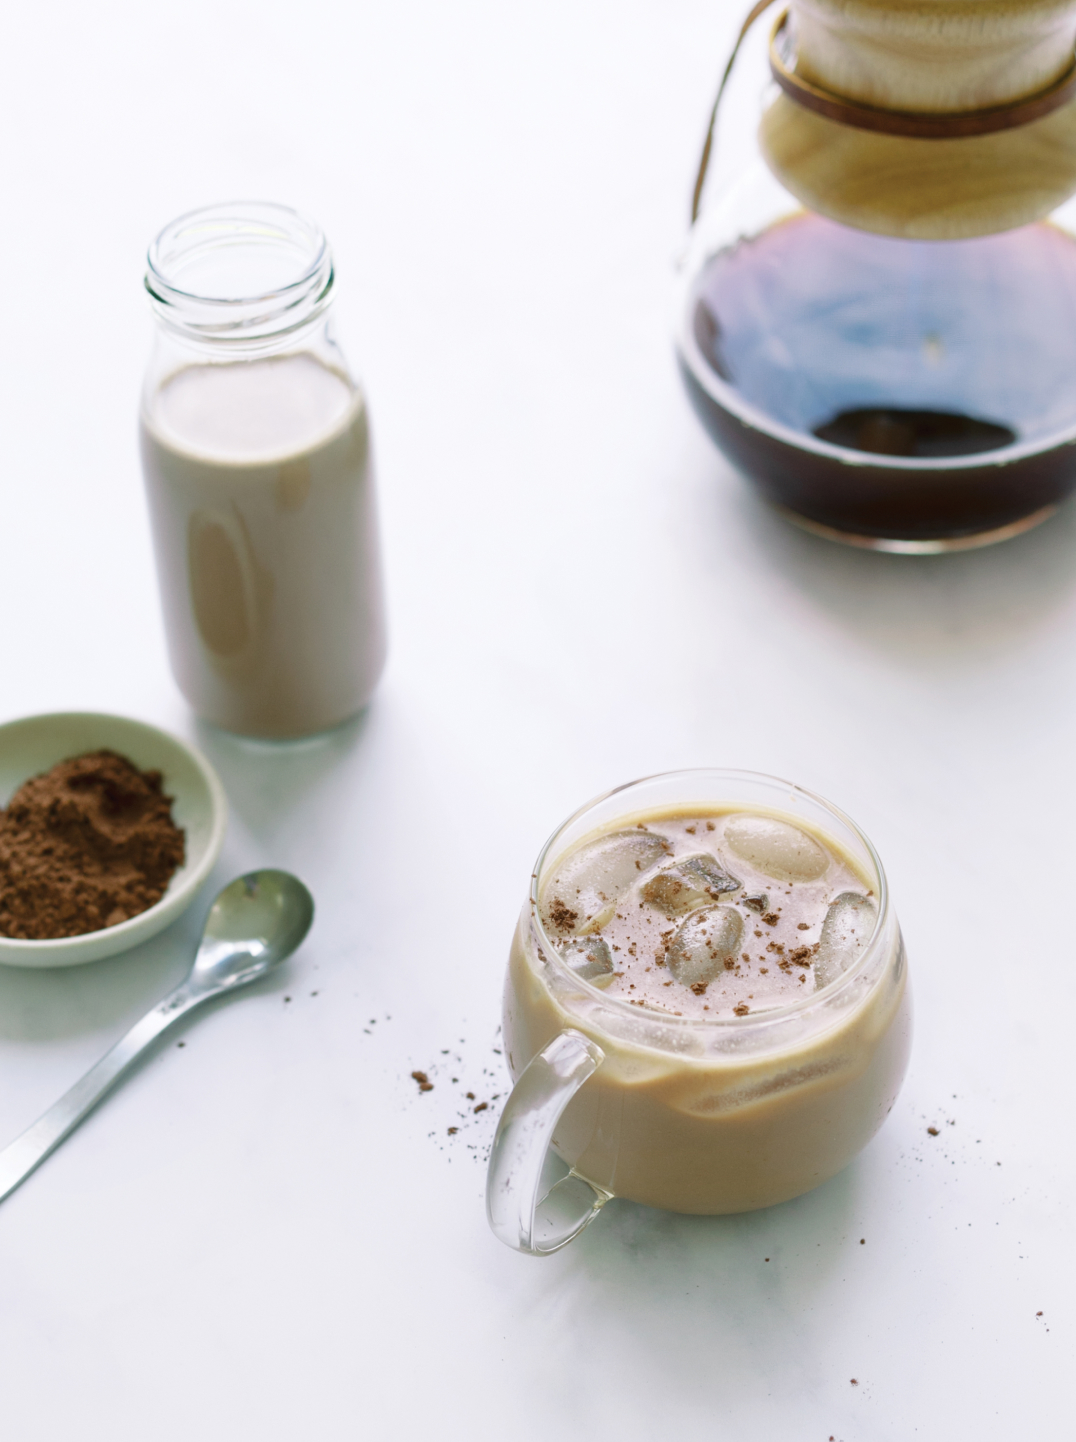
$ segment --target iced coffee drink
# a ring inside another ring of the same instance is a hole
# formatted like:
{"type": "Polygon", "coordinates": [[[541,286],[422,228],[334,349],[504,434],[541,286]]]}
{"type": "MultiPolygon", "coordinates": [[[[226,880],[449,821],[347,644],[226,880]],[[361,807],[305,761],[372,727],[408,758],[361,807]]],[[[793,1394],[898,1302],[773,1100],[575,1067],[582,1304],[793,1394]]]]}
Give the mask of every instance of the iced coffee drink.
{"type": "MultiPolygon", "coordinates": [[[[794,1197],[837,1173],[877,1130],[895,1100],[907,1061],[910,1031],[904,952],[880,865],[867,840],[837,811],[794,786],[743,773],[696,772],[656,778],[622,789],[574,817],[545,848],[512,948],[505,1002],[506,1053],[513,1076],[541,1074],[551,1147],[573,1171],[560,1205],[598,1204],[611,1194],[681,1212],[715,1214],[759,1208],[794,1197]]],[[[536,1082],[528,1075],[509,1101],[502,1129],[511,1132],[536,1082]]],[[[513,1186],[502,1155],[490,1179],[507,1196],[513,1186]]],[[[551,1235],[566,1222],[546,1218],[551,1235]]]]}

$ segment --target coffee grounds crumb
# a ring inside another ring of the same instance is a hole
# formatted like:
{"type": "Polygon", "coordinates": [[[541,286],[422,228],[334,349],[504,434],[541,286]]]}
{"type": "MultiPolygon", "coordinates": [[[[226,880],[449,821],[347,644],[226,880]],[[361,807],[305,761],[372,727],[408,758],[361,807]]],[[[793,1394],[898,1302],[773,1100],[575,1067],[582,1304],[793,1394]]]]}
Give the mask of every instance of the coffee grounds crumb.
{"type": "Polygon", "coordinates": [[[447,1134],[451,1136],[457,1134],[460,1129],[456,1126],[451,1126],[447,1128],[447,1134]]]}
{"type": "Polygon", "coordinates": [[[797,924],[797,929],[802,930],[810,930],[810,923],[802,922],[797,924]]]}
{"type": "Polygon", "coordinates": [[[865,1238],[861,1238],[860,1241],[859,1245],[865,1245],[865,1238]]]}
{"type": "Polygon", "coordinates": [[[578,919],[578,913],[572,910],[559,898],[555,898],[551,904],[549,910],[550,919],[555,927],[559,930],[564,931],[570,930],[578,919]]]}
{"type": "Polygon", "coordinates": [[[939,1136],[939,1129],[933,1126],[929,1126],[927,1129],[928,1134],[932,1136],[939,1136]]]}
{"type": "Polygon", "coordinates": [[[185,1047],[186,1043],[182,1041],[177,1042],[177,1048],[181,1048],[185,1047]]]}
{"type": "Polygon", "coordinates": [[[478,1114],[488,1109],[488,1103],[482,1102],[475,1106],[473,1109],[474,1114],[478,1114]]]}
{"type": "Polygon", "coordinates": [[[745,1016],[749,1014],[749,1008],[746,1003],[741,1002],[733,1008],[734,1014],[738,1016],[745,1016]]]}
{"type": "Polygon", "coordinates": [[[778,912],[770,911],[762,916],[762,921],[769,926],[776,926],[780,918],[778,912]]]}
{"type": "Polygon", "coordinates": [[[707,992],[708,983],[699,981],[691,985],[690,990],[697,996],[702,996],[707,992]]]}
{"type": "Polygon", "coordinates": [[[159,771],[142,772],[126,758],[108,749],[69,758],[23,783],[0,816],[0,934],[21,939],[39,940],[82,935],[114,926],[144,912],[161,900],[173,875],[185,858],[185,836],[171,818],[172,799],[163,793],[163,778],[159,771]]]}
{"type": "Polygon", "coordinates": [[[859,1385],[857,1378],[851,1378],[850,1381],[851,1385],[855,1386],[859,1385]]]}
{"type": "Polygon", "coordinates": [[[420,1093],[434,1090],[433,1083],[430,1082],[428,1076],[424,1071],[414,1070],[411,1074],[412,1079],[418,1083],[420,1093]]]}

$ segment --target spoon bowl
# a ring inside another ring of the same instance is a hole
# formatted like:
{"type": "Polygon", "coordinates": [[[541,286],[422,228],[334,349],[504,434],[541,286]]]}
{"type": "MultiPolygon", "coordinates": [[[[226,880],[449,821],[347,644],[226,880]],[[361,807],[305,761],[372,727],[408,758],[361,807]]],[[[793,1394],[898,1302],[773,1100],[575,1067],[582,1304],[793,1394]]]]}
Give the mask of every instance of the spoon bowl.
{"type": "Polygon", "coordinates": [[[313,921],[314,903],[308,889],[294,876],[282,870],[263,869],[238,877],[221,891],[210,909],[197,955],[187,983],[192,994],[203,996],[255,980],[292,953],[302,943],[313,921]]]}

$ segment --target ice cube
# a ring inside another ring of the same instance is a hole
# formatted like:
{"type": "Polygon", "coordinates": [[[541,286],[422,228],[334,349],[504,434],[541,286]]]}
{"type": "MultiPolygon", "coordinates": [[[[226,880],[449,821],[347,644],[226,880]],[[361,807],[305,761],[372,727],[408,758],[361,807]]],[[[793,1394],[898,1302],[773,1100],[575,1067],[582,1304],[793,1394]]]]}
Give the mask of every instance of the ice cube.
{"type": "Polygon", "coordinates": [[[734,854],[768,876],[789,882],[814,880],[822,876],[828,868],[829,857],[821,845],[799,829],[775,818],[749,814],[739,814],[728,821],[723,839],[734,854]]]}
{"type": "Polygon", "coordinates": [[[558,944],[557,950],[570,969],[580,978],[594,984],[599,984],[610,979],[614,971],[614,964],[609,946],[600,935],[574,937],[558,944]]]}
{"type": "Polygon", "coordinates": [[[730,906],[717,905],[693,912],[682,921],[668,948],[666,963],[675,980],[688,987],[703,987],[716,978],[735,957],[739,949],[743,931],[742,917],[730,906]]]}
{"type": "Polygon", "coordinates": [[[843,892],[837,896],[828,908],[821,931],[819,944],[814,963],[817,987],[825,986],[836,980],[849,969],[865,948],[873,933],[877,916],[876,906],[867,896],[851,892],[843,892]]]}
{"type": "Polygon", "coordinates": [[[702,853],[677,858],[664,865],[642,886],[641,896],[669,916],[676,916],[719,900],[721,896],[739,890],[741,882],[724,870],[712,854],[702,853]]]}
{"type": "Polygon", "coordinates": [[[561,935],[576,935],[599,929],[612,917],[617,901],[638,879],[671,852],[666,837],[639,828],[608,834],[570,854],[561,864],[544,893],[542,903],[543,920],[561,935]]]}

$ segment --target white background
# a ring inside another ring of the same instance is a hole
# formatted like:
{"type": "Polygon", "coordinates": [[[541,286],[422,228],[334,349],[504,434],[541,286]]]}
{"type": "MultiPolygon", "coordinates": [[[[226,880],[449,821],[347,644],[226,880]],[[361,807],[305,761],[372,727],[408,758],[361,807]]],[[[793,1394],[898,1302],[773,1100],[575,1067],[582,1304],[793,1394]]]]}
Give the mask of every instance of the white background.
{"type": "Polygon", "coordinates": [[[295,868],[317,896],[316,931],[283,975],[173,1037],[0,1211],[0,1430],[15,1442],[335,1439],[776,1439],[796,1442],[1063,1437],[1073,1333],[1074,970],[1072,725],[1076,701],[1076,512],[992,551],[928,560],[858,554],[800,534],[761,507],[711,448],[681,395],[670,343],[673,271],[706,115],[740,5],[729,0],[546,0],[546,4],[196,0],[158,5],[61,1],[7,12],[1,61],[0,718],[69,707],[127,712],[199,740],[219,769],[234,808],[224,860],[191,916],[136,953],[69,973],[0,973],[0,1142],[19,1132],[183,973],[214,886],[258,863],[295,868]],[[615,1202],[575,1246],[543,1262],[512,1255],[486,1231],[482,1160],[499,1106],[461,1123],[467,1089],[484,1101],[506,1090],[496,1033],[505,952],[534,857],[548,832],[590,795],[640,774],[703,763],[757,768],[795,779],[848,809],[882,852],[909,946],[918,1013],[913,1069],[886,1128],[849,1170],[812,1195],[762,1214],[693,1220],[615,1202]],[[235,196],[280,199],[317,217],[336,247],[341,338],[369,391],[381,477],[393,653],[367,717],[330,737],[283,748],[234,740],[194,723],[167,672],[135,446],[136,402],[151,327],[140,275],[146,242],[178,212],[235,196]],[[411,1069],[429,1069],[436,1089],[419,1097],[411,1069]]]}

